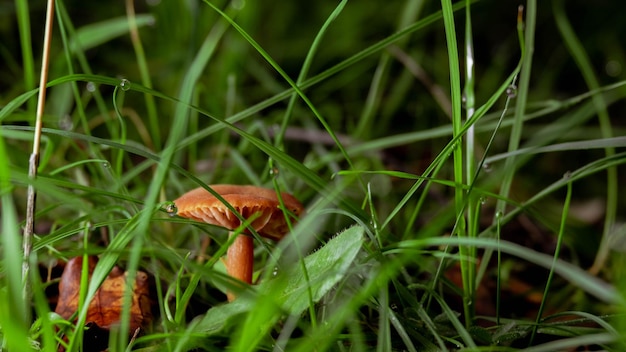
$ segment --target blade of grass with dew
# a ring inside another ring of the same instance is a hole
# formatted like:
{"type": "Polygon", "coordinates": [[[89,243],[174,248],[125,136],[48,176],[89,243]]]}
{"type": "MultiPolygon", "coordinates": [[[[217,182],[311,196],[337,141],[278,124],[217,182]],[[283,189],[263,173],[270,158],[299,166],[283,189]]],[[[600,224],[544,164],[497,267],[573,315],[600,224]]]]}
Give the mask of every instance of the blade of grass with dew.
{"type": "MultiPolygon", "coordinates": [[[[116,116],[119,123],[119,129],[117,140],[122,144],[126,144],[127,134],[127,130],[125,121],[120,110],[120,105],[123,106],[124,96],[124,91],[126,88],[121,87],[121,83],[115,86],[112,96],[112,102],[114,111],[116,116]]],[[[116,150],[117,153],[112,157],[114,161],[114,169],[117,175],[122,174],[122,164],[125,153],[123,153],[123,150],[116,150]]]]}
{"type": "MultiPolygon", "coordinates": [[[[479,107],[472,116],[465,124],[460,134],[453,138],[436,157],[423,173],[423,176],[436,175],[436,170],[442,167],[443,162],[452,151],[452,148],[460,139],[463,134],[469,127],[474,125],[480,118],[484,116],[504,93],[517,76],[522,66],[524,56],[523,49],[523,37],[521,37],[521,26],[518,25],[518,32],[520,39],[520,44],[522,48],[522,53],[518,65],[494,94],[488,99],[486,103],[479,107]]],[[[381,227],[381,229],[387,226],[388,224],[404,206],[422,184],[422,179],[414,184],[400,202],[391,212],[381,227]]],[[[407,228],[412,227],[412,223],[407,225],[407,228]]],[[[417,212],[418,208],[414,211],[417,212]]]]}
{"type": "MultiPolygon", "coordinates": [[[[599,89],[600,85],[589,58],[582,44],[577,37],[567,18],[564,7],[564,1],[561,0],[553,2],[553,9],[555,17],[555,21],[568,50],[574,59],[589,89],[595,91],[599,89]]],[[[597,274],[604,266],[610,251],[608,240],[610,232],[616,220],[618,200],[618,178],[617,169],[613,168],[607,169],[606,200],[605,215],[602,240],[595,260],[589,271],[597,274]]],[[[592,98],[598,117],[601,133],[604,138],[609,139],[613,136],[611,122],[606,103],[601,94],[594,94],[592,98]]],[[[611,147],[605,147],[605,153],[607,157],[615,154],[615,149],[611,147]]]]}
{"type": "MultiPolygon", "coordinates": [[[[520,43],[524,43],[522,68],[520,72],[519,85],[517,88],[514,123],[511,130],[508,149],[510,152],[518,149],[521,137],[523,126],[523,117],[525,113],[527,102],[528,92],[530,88],[530,81],[532,65],[532,55],[534,51],[534,41],[536,22],[536,12],[537,6],[535,0],[528,0],[525,8],[520,5],[518,16],[518,30],[520,33],[520,43]],[[525,22],[522,18],[524,9],[526,11],[525,22]],[[524,35],[521,34],[521,28],[524,28],[524,35]]],[[[502,196],[508,197],[516,169],[516,158],[508,158],[505,162],[504,171],[500,188],[502,196]]],[[[505,203],[498,201],[495,208],[496,213],[505,213],[505,203]]]]}
{"type": "MultiPolygon", "coordinates": [[[[468,129],[465,135],[465,149],[463,149],[465,163],[463,172],[465,176],[465,182],[470,185],[470,190],[466,195],[467,199],[465,199],[466,235],[469,237],[476,237],[478,232],[481,202],[480,197],[475,196],[472,188],[477,178],[475,154],[475,125],[473,124],[468,129]]],[[[464,39],[465,53],[465,82],[463,90],[464,106],[466,113],[466,119],[470,121],[475,109],[474,74],[474,48],[472,30],[473,32],[470,0],[466,0],[465,17],[465,35],[464,39]]],[[[466,253],[471,260],[467,261],[465,265],[466,269],[464,280],[467,280],[467,289],[470,294],[468,312],[473,319],[476,307],[473,303],[476,298],[476,288],[478,284],[475,261],[473,260],[477,258],[476,248],[469,247],[466,253]]],[[[492,137],[498,130],[496,129],[492,137]]],[[[473,325],[473,321],[469,324],[473,325]]]]}
{"type": "MultiPolygon", "coordinates": [[[[462,118],[461,84],[460,73],[460,64],[458,58],[458,52],[453,8],[451,0],[442,0],[441,2],[447,43],[451,93],[453,138],[458,138],[459,140],[454,146],[452,151],[454,176],[455,183],[460,184],[464,184],[464,176],[465,172],[463,162],[465,158],[463,154],[463,150],[460,138],[463,125],[462,118]]],[[[467,328],[472,324],[473,318],[473,303],[475,292],[474,284],[475,270],[472,254],[475,251],[471,248],[460,247],[459,249],[461,256],[469,260],[460,260],[463,290],[463,304],[465,316],[465,324],[467,328]]],[[[464,211],[465,192],[460,188],[455,188],[455,207],[458,221],[455,225],[455,231],[454,235],[461,237],[467,237],[466,218],[460,214],[464,211]]],[[[468,130],[472,129],[471,125],[468,130]]]]}

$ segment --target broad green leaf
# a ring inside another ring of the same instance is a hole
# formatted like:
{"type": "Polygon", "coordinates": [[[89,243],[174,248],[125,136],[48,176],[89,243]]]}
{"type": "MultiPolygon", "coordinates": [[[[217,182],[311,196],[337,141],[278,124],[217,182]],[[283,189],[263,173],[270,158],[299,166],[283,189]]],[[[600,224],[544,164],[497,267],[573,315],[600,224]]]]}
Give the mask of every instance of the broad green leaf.
{"type": "Polygon", "coordinates": [[[207,311],[207,312],[195,326],[195,330],[201,332],[209,334],[216,333],[224,329],[229,320],[250,309],[250,305],[248,301],[238,299],[232,302],[225,304],[213,307],[207,311]]]}
{"type": "Polygon", "coordinates": [[[312,293],[313,301],[317,302],[334,286],[345,276],[346,272],[361,248],[364,230],[361,226],[353,226],[335,237],[328,242],[319,250],[305,258],[304,262],[308,276],[309,282],[307,282],[302,266],[295,265],[280,276],[288,278],[286,284],[282,284],[280,278],[269,280],[263,284],[260,291],[277,295],[277,302],[281,302],[284,309],[292,314],[300,314],[309,305],[308,290],[309,285],[312,293]]]}
{"type": "MultiPolygon", "coordinates": [[[[344,277],[349,267],[356,257],[361,247],[364,231],[361,226],[353,226],[332,239],[316,252],[308,256],[304,260],[314,302],[318,301],[344,277]]],[[[295,265],[279,276],[262,283],[259,288],[259,293],[265,296],[257,299],[273,297],[274,302],[285,311],[295,315],[302,313],[309,303],[306,277],[303,273],[302,265],[295,265]]],[[[254,301],[243,295],[233,302],[209,309],[205,315],[195,327],[195,331],[211,334],[216,333],[224,329],[232,319],[249,310],[254,308],[254,301]]],[[[274,312],[280,315],[284,313],[279,310],[274,312]]]]}

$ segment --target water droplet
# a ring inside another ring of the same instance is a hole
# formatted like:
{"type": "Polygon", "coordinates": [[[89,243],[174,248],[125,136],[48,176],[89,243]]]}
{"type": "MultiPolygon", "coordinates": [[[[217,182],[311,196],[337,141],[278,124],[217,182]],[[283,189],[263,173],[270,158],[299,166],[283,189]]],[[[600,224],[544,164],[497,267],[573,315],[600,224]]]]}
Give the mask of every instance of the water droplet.
{"type": "Polygon", "coordinates": [[[102,167],[106,169],[109,169],[111,167],[110,163],[105,161],[105,162],[102,163],[102,167]]]}
{"type": "Polygon", "coordinates": [[[174,202],[170,201],[163,204],[162,208],[168,215],[172,217],[177,215],[178,210],[176,205],[174,202]]]}
{"type": "Polygon", "coordinates": [[[479,200],[481,204],[482,205],[486,204],[487,200],[487,197],[483,196],[480,196],[479,200]]]}
{"type": "Polygon", "coordinates": [[[279,271],[278,267],[274,267],[271,274],[272,277],[276,277],[277,276],[279,271]]]}
{"type": "Polygon", "coordinates": [[[276,167],[272,167],[270,170],[270,174],[272,177],[276,177],[278,176],[280,172],[278,168],[276,167]]]}
{"type": "Polygon", "coordinates": [[[487,163],[484,163],[482,166],[483,171],[487,173],[491,172],[492,170],[491,164],[487,163]]]}
{"type": "Polygon", "coordinates": [[[398,309],[398,307],[396,303],[392,303],[390,306],[390,307],[393,311],[397,311],[398,309]]]}
{"type": "Polygon", "coordinates": [[[570,179],[572,175],[572,172],[568,170],[568,171],[565,172],[563,176],[564,179],[570,179]]]}
{"type": "Polygon", "coordinates": [[[93,82],[87,82],[86,87],[86,89],[87,91],[92,93],[96,91],[97,87],[95,83],[93,82]]]}
{"type": "Polygon", "coordinates": [[[618,77],[622,72],[622,65],[619,61],[615,60],[611,60],[607,62],[605,66],[605,70],[608,75],[612,77],[618,77]]]}
{"type": "Polygon", "coordinates": [[[121,88],[123,91],[127,91],[130,90],[131,86],[131,82],[130,81],[126,79],[122,79],[119,84],[121,88]]]}
{"type": "Polygon", "coordinates": [[[503,216],[503,212],[501,211],[497,211],[495,214],[496,219],[498,219],[498,220],[502,218],[503,216]]]}
{"type": "Polygon", "coordinates": [[[517,95],[517,87],[515,84],[511,84],[506,90],[506,94],[508,97],[509,98],[515,98],[517,95]]]}

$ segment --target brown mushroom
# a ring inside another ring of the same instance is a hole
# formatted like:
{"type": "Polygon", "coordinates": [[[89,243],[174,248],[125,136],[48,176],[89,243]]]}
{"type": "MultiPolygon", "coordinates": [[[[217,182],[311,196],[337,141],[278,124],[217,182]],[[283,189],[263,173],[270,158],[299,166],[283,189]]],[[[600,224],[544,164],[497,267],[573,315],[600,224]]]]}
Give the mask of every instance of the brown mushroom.
{"type": "MultiPolygon", "coordinates": [[[[286,235],[289,229],[277,195],[274,190],[248,185],[237,185],[219,184],[209,186],[238,212],[245,219],[249,219],[256,214],[250,225],[260,236],[275,240],[279,240],[286,235]]],[[[222,202],[205,189],[200,187],[186,193],[174,201],[179,216],[223,227],[232,231],[241,225],[240,219],[222,202]]],[[[227,251],[226,268],[229,275],[251,285],[253,268],[253,241],[248,232],[237,236],[227,251]]],[[[281,193],[281,197],[286,210],[298,217],[302,212],[304,208],[299,201],[291,195],[286,193],[281,193]]],[[[227,294],[229,302],[236,298],[230,290],[227,294]]]]}

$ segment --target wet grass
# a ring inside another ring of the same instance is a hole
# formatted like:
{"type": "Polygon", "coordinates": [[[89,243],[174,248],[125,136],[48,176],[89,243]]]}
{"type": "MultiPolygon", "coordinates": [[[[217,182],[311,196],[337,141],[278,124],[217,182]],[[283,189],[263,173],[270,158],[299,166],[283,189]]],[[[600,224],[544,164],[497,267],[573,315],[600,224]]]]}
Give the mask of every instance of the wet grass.
{"type": "Polygon", "coordinates": [[[279,2],[270,7],[252,2],[154,2],[107,5],[57,1],[38,177],[27,177],[36,111],[41,48],[43,5],[16,0],[2,15],[0,54],[6,64],[0,73],[0,185],[2,201],[2,260],[0,266],[0,331],[3,349],[56,351],[60,344],[71,350],[95,348],[93,331],[85,330],[89,302],[115,266],[122,267],[132,280],[140,270],[151,276],[152,320],[135,338],[129,333],[132,290],[125,291],[121,323],[103,337],[110,350],[321,350],[478,350],[485,351],[622,350],[624,346],[623,222],[625,145],[623,55],[619,41],[622,26],[604,19],[605,13],[619,13],[619,2],[607,2],[601,10],[577,4],[526,2],[523,7],[491,1],[429,3],[411,0],[382,6],[344,1],[334,4],[279,2]],[[306,214],[281,243],[257,243],[255,266],[258,285],[243,289],[226,276],[222,260],[228,241],[227,231],[175,217],[171,201],[190,189],[217,183],[254,184],[292,193],[306,205],[306,214]],[[68,321],[54,313],[62,267],[70,257],[96,255],[100,260],[90,276],[82,274],[77,316],[68,321]],[[26,223],[26,188],[31,184],[37,192],[32,254],[24,259],[22,229],[26,223]],[[240,299],[226,304],[225,290],[239,289],[240,299]],[[31,270],[24,278],[23,260],[31,270]]]}

